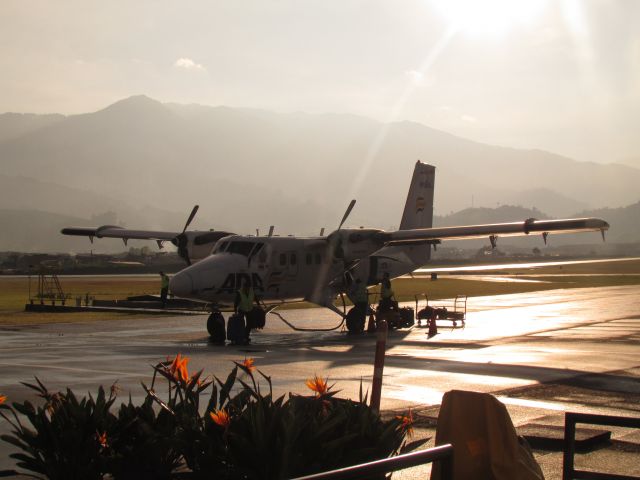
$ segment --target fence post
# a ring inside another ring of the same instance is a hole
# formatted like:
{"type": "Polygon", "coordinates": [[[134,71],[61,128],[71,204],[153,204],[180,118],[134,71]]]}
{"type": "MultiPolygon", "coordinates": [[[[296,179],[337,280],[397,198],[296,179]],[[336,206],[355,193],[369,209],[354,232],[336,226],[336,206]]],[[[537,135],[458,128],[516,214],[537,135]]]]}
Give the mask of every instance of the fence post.
{"type": "Polygon", "coordinates": [[[576,422],[574,416],[569,412],[565,412],[564,440],[563,465],[563,473],[562,480],[569,480],[573,479],[574,469],[575,442],[576,422]]]}
{"type": "Polygon", "coordinates": [[[371,407],[375,412],[379,412],[380,408],[382,383],[384,365],[386,344],[388,329],[387,323],[385,319],[379,319],[377,327],[377,338],[374,365],[374,372],[372,386],[371,407]]]}

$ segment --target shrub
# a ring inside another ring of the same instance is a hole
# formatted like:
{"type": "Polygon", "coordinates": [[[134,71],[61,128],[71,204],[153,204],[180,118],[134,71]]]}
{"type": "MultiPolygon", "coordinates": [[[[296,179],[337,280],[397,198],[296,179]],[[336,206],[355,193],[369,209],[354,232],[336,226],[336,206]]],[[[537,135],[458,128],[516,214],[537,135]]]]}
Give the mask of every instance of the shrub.
{"type": "Polygon", "coordinates": [[[400,417],[385,421],[369,407],[361,386],[359,401],[337,398],[337,392],[322,378],[316,377],[307,381],[307,386],[315,392],[309,396],[290,394],[274,398],[271,378],[255,368],[251,358],[236,364],[225,380],[202,378],[202,370],[190,375],[187,368],[188,358],[179,355],[172,360],[155,365],[151,386],[142,385],[146,395],[141,405],[132,404],[131,396],[114,414],[111,410],[117,394],[117,385],[111,386],[108,397],[101,386],[96,396],[80,399],[69,389],[64,393],[52,393],[36,378],[36,384],[24,384],[44,399],[44,405],[36,408],[27,401],[7,406],[0,395],[0,414],[13,426],[12,435],[3,435],[2,439],[18,447],[23,452],[10,455],[22,469],[49,479],[102,478],[106,475],[118,479],[220,478],[225,479],[285,479],[387,457],[416,447],[420,442],[407,445],[404,439],[411,426],[410,418],[400,417]],[[201,414],[200,397],[210,387],[211,392],[206,406],[201,414]],[[163,398],[155,388],[161,378],[166,381],[166,394],[163,398]],[[17,414],[25,415],[31,426],[24,425],[17,414]]]}
{"type": "Polygon", "coordinates": [[[20,448],[23,452],[10,455],[17,461],[17,466],[51,479],[100,479],[105,470],[106,460],[104,453],[105,447],[105,433],[113,428],[117,419],[108,411],[115,400],[113,390],[107,399],[104,390],[101,386],[95,399],[91,396],[79,400],[72,391],[52,393],[36,378],[37,385],[25,383],[26,386],[36,391],[38,396],[44,399],[44,404],[36,408],[28,400],[21,404],[13,403],[13,409],[5,404],[0,405],[0,414],[13,425],[13,435],[3,435],[2,439],[20,448]],[[25,416],[34,429],[28,428],[22,424],[16,412],[25,416]],[[4,413],[8,410],[12,414],[13,420],[4,413]]]}

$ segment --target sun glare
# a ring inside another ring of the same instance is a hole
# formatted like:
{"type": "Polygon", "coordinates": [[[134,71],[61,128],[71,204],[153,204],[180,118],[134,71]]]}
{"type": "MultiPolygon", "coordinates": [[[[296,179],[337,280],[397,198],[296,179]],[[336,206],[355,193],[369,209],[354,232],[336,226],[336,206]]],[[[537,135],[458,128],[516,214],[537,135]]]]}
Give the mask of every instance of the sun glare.
{"type": "Polygon", "coordinates": [[[502,35],[524,24],[530,23],[538,17],[546,4],[548,0],[528,0],[524,1],[504,0],[434,0],[434,4],[456,31],[484,35],[502,35]]]}

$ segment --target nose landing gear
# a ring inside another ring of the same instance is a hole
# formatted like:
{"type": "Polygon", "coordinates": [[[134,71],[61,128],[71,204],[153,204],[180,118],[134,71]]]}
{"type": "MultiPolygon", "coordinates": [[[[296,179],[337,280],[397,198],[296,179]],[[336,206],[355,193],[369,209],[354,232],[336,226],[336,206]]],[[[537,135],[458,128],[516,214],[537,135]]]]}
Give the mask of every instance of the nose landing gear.
{"type": "Polygon", "coordinates": [[[210,336],[210,343],[224,345],[226,340],[228,340],[233,344],[249,343],[249,333],[251,330],[264,328],[266,312],[257,306],[252,311],[245,314],[230,315],[226,329],[225,326],[225,319],[222,313],[218,310],[213,310],[207,320],[207,330],[210,336]]]}
{"type": "Polygon", "coordinates": [[[224,345],[226,339],[225,320],[221,312],[219,311],[213,311],[208,318],[207,323],[207,329],[210,336],[210,340],[212,343],[224,345]]]}

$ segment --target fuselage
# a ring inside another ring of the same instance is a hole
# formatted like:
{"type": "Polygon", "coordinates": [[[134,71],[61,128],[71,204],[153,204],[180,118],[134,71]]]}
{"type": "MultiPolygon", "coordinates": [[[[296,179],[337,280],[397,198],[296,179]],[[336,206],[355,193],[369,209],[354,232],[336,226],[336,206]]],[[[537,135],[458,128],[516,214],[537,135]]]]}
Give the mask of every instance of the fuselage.
{"type": "Polygon", "coordinates": [[[231,236],[220,240],[214,247],[210,255],[197,263],[181,271],[172,278],[170,287],[172,292],[178,296],[208,302],[222,307],[233,305],[236,293],[244,281],[248,281],[259,297],[266,303],[289,301],[301,301],[310,296],[312,290],[324,272],[326,277],[340,274],[342,268],[335,259],[331,259],[324,240],[317,238],[268,237],[231,236]]]}
{"type": "Polygon", "coordinates": [[[170,289],[176,296],[207,302],[222,308],[233,305],[236,293],[244,281],[249,282],[262,301],[267,304],[301,301],[305,300],[325,306],[334,300],[336,295],[347,290],[353,278],[360,278],[369,285],[378,283],[386,271],[393,277],[410,272],[421,265],[414,262],[396,247],[382,247],[370,239],[379,230],[352,229],[339,231],[341,238],[331,237],[260,237],[235,235],[226,237],[217,242],[208,257],[176,274],[171,280],[170,289]]]}

